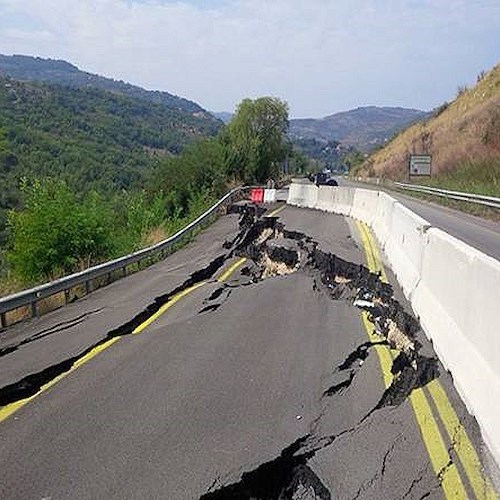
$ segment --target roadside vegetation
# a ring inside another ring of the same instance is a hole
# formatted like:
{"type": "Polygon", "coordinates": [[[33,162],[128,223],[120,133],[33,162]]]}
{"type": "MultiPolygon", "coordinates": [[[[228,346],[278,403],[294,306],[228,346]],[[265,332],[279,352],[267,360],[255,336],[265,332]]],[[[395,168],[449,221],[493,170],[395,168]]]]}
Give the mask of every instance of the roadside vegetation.
{"type": "MultiPolygon", "coordinates": [[[[435,110],[432,117],[408,128],[397,135],[384,147],[374,153],[365,161],[355,166],[351,171],[352,177],[375,178],[385,181],[408,181],[408,161],[411,154],[432,154],[432,178],[423,177],[413,178],[412,182],[440,188],[500,197],[500,63],[488,72],[482,72],[478,75],[476,85],[470,89],[464,86],[458,88],[456,97],[451,103],[447,102],[435,110]]],[[[498,220],[498,211],[493,210],[469,203],[458,202],[434,196],[417,195],[458,209],[498,220]]]]}
{"type": "Polygon", "coordinates": [[[255,100],[245,99],[239,106],[233,120],[214,137],[201,138],[183,147],[181,154],[157,156],[149,171],[142,173],[144,181],[128,188],[105,193],[96,188],[76,189],[75,184],[63,176],[23,176],[19,183],[19,198],[18,207],[7,212],[6,220],[5,245],[0,254],[0,294],[4,295],[20,288],[55,278],[138,249],[167,237],[205,210],[230,188],[240,184],[264,183],[269,179],[278,180],[284,164],[304,167],[300,159],[295,158],[286,136],[288,124],[288,109],[286,103],[276,98],[264,97],[255,100]]]}
{"type": "Polygon", "coordinates": [[[408,159],[410,154],[432,154],[432,174],[439,182],[456,183],[467,183],[476,179],[497,179],[498,168],[491,174],[482,172],[483,169],[489,169],[500,161],[500,63],[489,72],[483,72],[478,76],[476,85],[472,88],[460,87],[457,92],[457,97],[453,102],[444,104],[435,110],[431,118],[413,125],[396,136],[383,148],[373,154],[362,164],[351,173],[355,176],[385,178],[393,180],[406,180],[408,173],[408,159]]]}

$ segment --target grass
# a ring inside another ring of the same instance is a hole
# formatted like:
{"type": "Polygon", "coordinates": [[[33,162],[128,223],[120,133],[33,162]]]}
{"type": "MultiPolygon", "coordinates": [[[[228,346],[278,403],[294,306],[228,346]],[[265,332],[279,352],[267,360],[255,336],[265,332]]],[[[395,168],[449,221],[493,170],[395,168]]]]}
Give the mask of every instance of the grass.
{"type": "MultiPolygon", "coordinates": [[[[214,200],[209,197],[205,199],[200,199],[192,208],[188,216],[164,222],[161,226],[152,229],[145,234],[142,242],[144,246],[155,244],[173,234],[184,227],[214,204],[214,200]]],[[[200,225],[193,229],[187,234],[183,236],[164,253],[170,255],[190,242],[204,229],[217,219],[219,214],[216,212],[200,225]]],[[[34,286],[41,283],[32,283],[28,285],[13,278],[7,270],[0,277],[0,297],[20,291],[30,286],[34,286]]],[[[38,314],[41,315],[65,305],[66,299],[64,292],[60,292],[37,302],[38,314]]],[[[31,317],[31,306],[24,306],[6,313],[6,324],[11,325],[31,317]]],[[[127,275],[133,274],[163,259],[162,255],[158,254],[142,262],[138,262],[127,267],[127,275]]],[[[104,286],[122,277],[121,271],[116,271],[115,276],[98,278],[91,281],[91,290],[104,286]]],[[[79,285],[69,290],[67,300],[70,302],[86,295],[85,285],[79,285]]],[[[0,252],[0,258],[4,258],[4,254],[0,252]]]]}
{"type": "MultiPolygon", "coordinates": [[[[500,157],[497,161],[492,159],[475,162],[471,161],[461,164],[456,170],[442,174],[432,178],[424,178],[412,181],[414,183],[437,188],[457,191],[496,197],[500,198],[500,157]]],[[[404,191],[404,193],[422,199],[430,201],[467,213],[496,221],[500,221],[500,210],[478,204],[445,198],[416,192],[404,191]]]]}
{"type": "Polygon", "coordinates": [[[359,175],[397,180],[403,180],[407,177],[408,159],[410,154],[432,154],[433,171],[438,177],[440,182],[464,182],[463,186],[469,186],[464,190],[479,189],[489,191],[488,183],[476,183],[474,169],[476,164],[498,162],[500,158],[500,64],[478,79],[477,85],[470,89],[463,89],[454,101],[441,108],[440,112],[436,111],[432,119],[413,125],[395,137],[382,149],[372,154],[359,169],[359,175]],[[455,179],[447,179],[445,174],[457,170],[457,166],[461,171],[455,179]],[[466,184],[467,180],[475,183],[466,184]]]}
{"type": "Polygon", "coordinates": [[[496,197],[500,197],[500,158],[496,159],[490,159],[479,161],[468,161],[462,164],[455,170],[441,174],[429,179],[423,178],[417,184],[423,184],[434,187],[496,197]]]}

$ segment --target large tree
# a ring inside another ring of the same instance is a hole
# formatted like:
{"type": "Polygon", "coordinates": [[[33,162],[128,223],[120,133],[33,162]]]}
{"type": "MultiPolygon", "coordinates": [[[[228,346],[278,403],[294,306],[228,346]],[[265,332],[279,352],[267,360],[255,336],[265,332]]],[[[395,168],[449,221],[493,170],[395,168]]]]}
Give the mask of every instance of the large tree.
{"type": "Polygon", "coordinates": [[[277,98],[269,97],[262,97],[254,100],[244,99],[239,105],[235,115],[229,124],[225,132],[225,139],[228,149],[228,155],[229,171],[233,176],[246,182],[264,182],[268,179],[278,177],[280,165],[285,159],[289,150],[286,134],[288,127],[288,107],[287,103],[277,98]]]}

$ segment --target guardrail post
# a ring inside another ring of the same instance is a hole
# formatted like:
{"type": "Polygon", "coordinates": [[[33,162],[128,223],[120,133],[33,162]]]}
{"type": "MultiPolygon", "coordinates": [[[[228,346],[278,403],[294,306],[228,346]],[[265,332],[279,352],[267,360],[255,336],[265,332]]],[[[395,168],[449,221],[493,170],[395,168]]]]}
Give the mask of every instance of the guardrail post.
{"type": "Polygon", "coordinates": [[[37,300],[36,302],[36,300],[31,303],[31,314],[32,318],[34,318],[38,316],[37,300]]]}
{"type": "Polygon", "coordinates": [[[68,304],[70,296],[70,291],[71,290],[68,289],[64,290],[65,302],[65,304],[68,304]]]}
{"type": "Polygon", "coordinates": [[[0,315],[0,328],[2,328],[7,327],[6,314],[7,313],[3,312],[0,315]]]}
{"type": "Polygon", "coordinates": [[[92,291],[91,290],[90,280],[86,280],[85,283],[86,294],[88,294],[92,291]]]}

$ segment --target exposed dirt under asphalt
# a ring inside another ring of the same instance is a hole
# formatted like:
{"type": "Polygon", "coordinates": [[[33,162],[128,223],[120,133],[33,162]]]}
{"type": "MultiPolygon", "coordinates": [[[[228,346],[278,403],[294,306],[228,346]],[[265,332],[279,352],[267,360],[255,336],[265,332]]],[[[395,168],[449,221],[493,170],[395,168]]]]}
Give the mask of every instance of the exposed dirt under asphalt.
{"type": "MultiPolygon", "coordinates": [[[[423,350],[422,335],[418,322],[395,297],[393,288],[364,266],[347,260],[324,249],[314,238],[302,231],[290,230],[276,217],[263,217],[265,211],[252,205],[234,205],[228,212],[239,214],[239,232],[224,243],[221,253],[210,262],[192,273],[183,283],[158,296],[131,319],[104,334],[101,338],[76,354],[0,388],[0,407],[36,394],[43,385],[69,370],[89,352],[116,337],[125,337],[176,295],[201,282],[208,282],[212,289],[193,314],[193,321],[222,314],[234,296],[244,297],[246,286],[249,290],[268,280],[288,280],[300,277],[310,283],[311,294],[325,302],[345,305],[358,309],[367,315],[376,339],[362,341],[343,356],[331,370],[320,391],[319,409],[304,433],[297,435],[279,451],[260,462],[243,468],[235,463],[234,473],[215,476],[197,495],[202,499],[270,499],[283,500],[344,498],[344,491],[352,492],[348,498],[442,498],[440,483],[443,477],[433,475],[426,457],[415,462],[415,475],[397,485],[393,482],[392,491],[380,490],[391,466],[412,453],[403,446],[407,438],[397,418],[412,392],[440,376],[440,366],[437,359],[427,347],[423,350]],[[369,372],[365,367],[377,365],[374,351],[378,346],[388,346],[393,350],[392,383],[378,394],[372,395],[357,406],[357,391],[368,383],[369,372]],[[390,422],[392,434],[385,447],[364,451],[365,460],[370,461],[372,455],[376,465],[364,471],[356,471],[363,479],[342,476],[342,463],[348,464],[353,450],[368,446],[366,436],[377,431],[377,422],[390,422]],[[239,279],[218,283],[215,278],[236,256],[248,259],[239,271],[239,279]],[[340,422],[338,409],[344,405],[350,419],[340,422]],[[347,483],[344,489],[335,486],[335,481],[347,483]],[[333,462],[337,462],[337,473],[329,470],[333,462]]],[[[67,324],[62,322],[2,347],[0,357],[7,358],[21,348],[85,320],[86,315],[100,313],[96,308],[67,324]]]]}

